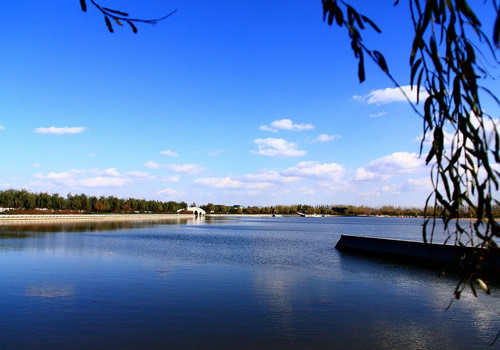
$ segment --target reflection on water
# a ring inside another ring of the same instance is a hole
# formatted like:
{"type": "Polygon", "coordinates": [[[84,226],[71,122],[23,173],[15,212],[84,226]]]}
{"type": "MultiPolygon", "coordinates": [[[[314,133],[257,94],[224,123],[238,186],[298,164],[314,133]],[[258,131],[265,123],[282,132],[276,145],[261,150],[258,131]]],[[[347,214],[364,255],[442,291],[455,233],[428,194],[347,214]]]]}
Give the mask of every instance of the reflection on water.
{"type": "Polygon", "coordinates": [[[163,349],[167,348],[330,349],[465,349],[484,348],[500,328],[498,313],[500,302],[498,292],[477,298],[466,295],[445,312],[456,283],[454,276],[438,276],[435,272],[411,266],[404,266],[340,253],[333,248],[341,234],[361,234],[419,240],[421,233],[421,219],[337,218],[212,218],[172,222],[73,223],[58,227],[27,227],[23,230],[2,229],[0,244],[0,349],[49,349],[60,348],[83,349],[163,349]]]}
{"type": "Polygon", "coordinates": [[[74,294],[74,286],[57,286],[43,285],[41,286],[30,286],[26,288],[25,296],[49,298],[65,297],[70,296],[74,294]]]}
{"type": "Polygon", "coordinates": [[[187,217],[178,217],[166,219],[137,220],[103,221],[68,221],[56,222],[52,221],[31,223],[22,223],[11,225],[0,225],[0,239],[5,238],[9,235],[19,234],[24,235],[30,232],[38,233],[43,232],[82,232],[109,231],[136,228],[150,227],[161,224],[166,225],[194,225],[201,224],[205,221],[204,217],[197,218],[187,217]]]}

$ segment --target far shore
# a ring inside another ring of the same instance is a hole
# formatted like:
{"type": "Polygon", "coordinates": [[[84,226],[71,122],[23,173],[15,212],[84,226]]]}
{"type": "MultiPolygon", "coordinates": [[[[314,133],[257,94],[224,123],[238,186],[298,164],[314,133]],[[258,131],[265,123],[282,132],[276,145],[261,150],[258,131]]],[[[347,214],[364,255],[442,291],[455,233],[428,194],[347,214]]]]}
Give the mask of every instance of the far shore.
{"type": "MultiPolygon", "coordinates": [[[[0,214],[0,226],[22,224],[48,224],[74,222],[102,222],[125,221],[145,221],[184,220],[197,218],[197,216],[188,214],[0,214]]],[[[258,217],[271,217],[274,215],[268,214],[207,214],[206,217],[258,217]]],[[[393,216],[356,216],[359,217],[373,217],[398,218],[393,216]]],[[[299,216],[297,215],[276,215],[277,217],[288,216],[299,216]]],[[[328,215],[331,217],[342,217],[342,215],[328,215]]],[[[468,218],[461,218],[458,220],[472,220],[468,218]]],[[[312,216],[319,218],[322,216],[312,216]]]]}
{"type": "MultiPolygon", "coordinates": [[[[91,222],[96,221],[100,222],[109,221],[152,221],[189,219],[198,218],[194,215],[178,214],[6,214],[4,215],[0,215],[0,225],[9,225],[33,223],[51,223],[74,222],[91,222]]],[[[226,216],[241,216],[270,217],[273,215],[246,215],[224,214],[212,214],[206,216],[215,216],[219,217],[226,216]]]]}

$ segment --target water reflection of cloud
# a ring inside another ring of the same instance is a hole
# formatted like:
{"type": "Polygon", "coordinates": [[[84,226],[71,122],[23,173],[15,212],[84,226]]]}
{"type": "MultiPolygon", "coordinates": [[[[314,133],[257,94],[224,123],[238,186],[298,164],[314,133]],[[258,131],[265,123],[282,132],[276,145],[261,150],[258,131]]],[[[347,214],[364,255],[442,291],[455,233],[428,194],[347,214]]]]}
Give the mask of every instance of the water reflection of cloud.
{"type": "Polygon", "coordinates": [[[292,282],[287,278],[287,274],[280,270],[268,271],[264,271],[260,270],[256,277],[254,286],[257,291],[258,298],[258,302],[264,304],[269,311],[271,318],[284,329],[289,329],[292,324],[292,318],[293,308],[290,291],[293,287],[291,286],[292,282]]]}
{"type": "Polygon", "coordinates": [[[71,296],[75,294],[75,290],[73,286],[67,286],[69,285],[64,286],[50,285],[43,285],[41,286],[28,286],[25,291],[25,295],[32,297],[51,298],[66,297],[71,296]]]}
{"type": "Polygon", "coordinates": [[[439,329],[439,333],[432,325],[427,325],[410,321],[396,324],[393,322],[388,322],[383,320],[379,320],[372,325],[373,334],[377,335],[374,348],[381,349],[425,349],[442,348],[451,349],[456,348],[453,338],[448,336],[443,329],[439,329]]]}
{"type": "MultiPolygon", "coordinates": [[[[357,259],[352,256],[346,256],[343,266],[346,270],[362,276],[365,283],[370,285],[370,280],[376,281],[377,293],[380,297],[393,297],[389,308],[397,313],[404,309],[407,317],[414,320],[419,319],[418,324],[413,324],[410,329],[406,329],[392,332],[403,327],[410,327],[409,323],[378,325],[377,332],[389,333],[384,341],[396,340],[399,332],[407,333],[409,338],[413,333],[417,339],[419,334],[426,333],[427,337],[443,343],[452,342],[457,336],[456,329],[464,335],[459,337],[464,341],[468,341],[472,338],[484,340],[484,345],[491,341],[498,330],[500,300],[497,296],[478,293],[478,298],[474,297],[469,289],[463,292],[459,300],[454,300],[449,310],[445,310],[453,298],[453,292],[459,277],[453,274],[438,276],[437,271],[421,269],[417,267],[387,263],[382,263],[376,259],[357,259]],[[433,333],[437,331],[424,325],[423,319],[427,319],[432,324],[440,324],[439,335],[433,333]],[[353,270],[346,265],[354,265],[358,263],[368,263],[363,270],[353,270]],[[469,338],[464,334],[470,334],[469,338]]],[[[416,340],[410,344],[418,344],[417,348],[429,348],[416,340]]],[[[455,348],[452,344],[446,348],[455,348]]]]}

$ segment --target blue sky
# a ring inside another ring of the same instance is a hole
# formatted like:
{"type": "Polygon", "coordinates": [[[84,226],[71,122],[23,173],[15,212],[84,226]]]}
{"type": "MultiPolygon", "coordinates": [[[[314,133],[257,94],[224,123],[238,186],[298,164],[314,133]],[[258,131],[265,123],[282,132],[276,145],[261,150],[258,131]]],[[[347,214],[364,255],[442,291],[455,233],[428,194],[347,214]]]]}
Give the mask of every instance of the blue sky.
{"type": "MultiPolygon", "coordinates": [[[[253,205],[295,204],[349,204],[422,206],[430,190],[429,170],[418,157],[422,121],[411,110],[385,76],[368,62],[367,81],[360,85],[357,80],[357,67],[344,32],[322,22],[321,1],[274,1],[258,2],[220,1],[105,1],[104,6],[128,11],[135,17],[157,17],[177,7],[177,14],[154,26],[140,25],[135,36],[128,27],[116,28],[114,35],[108,32],[101,14],[91,7],[83,14],[77,0],[56,0],[36,2],[1,2],[0,7],[0,62],[2,70],[0,117],[0,145],[3,151],[0,189],[24,188],[37,192],[100,194],[163,200],[183,200],[187,202],[253,205]]],[[[377,22],[384,32],[381,36],[367,31],[366,44],[384,53],[394,76],[405,86],[408,81],[408,55],[411,43],[411,30],[404,4],[394,9],[391,2],[356,1],[359,9],[377,22]]]]}

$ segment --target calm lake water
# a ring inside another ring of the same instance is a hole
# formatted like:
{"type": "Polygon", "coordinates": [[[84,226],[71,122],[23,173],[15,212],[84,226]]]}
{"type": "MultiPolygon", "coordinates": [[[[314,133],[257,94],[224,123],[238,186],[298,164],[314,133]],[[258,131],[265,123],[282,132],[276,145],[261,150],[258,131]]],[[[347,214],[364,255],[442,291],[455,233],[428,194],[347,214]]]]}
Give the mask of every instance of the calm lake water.
{"type": "Polygon", "coordinates": [[[441,276],[429,270],[383,262],[337,251],[334,246],[341,234],[368,235],[420,240],[422,220],[386,218],[305,218],[296,217],[245,218],[184,219],[158,223],[132,222],[0,227],[0,349],[364,349],[486,349],[500,328],[500,296],[496,288],[491,296],[479,295],[478,299],[467,293],[446,312],[457,280],[452,276],[441,276]]]}

